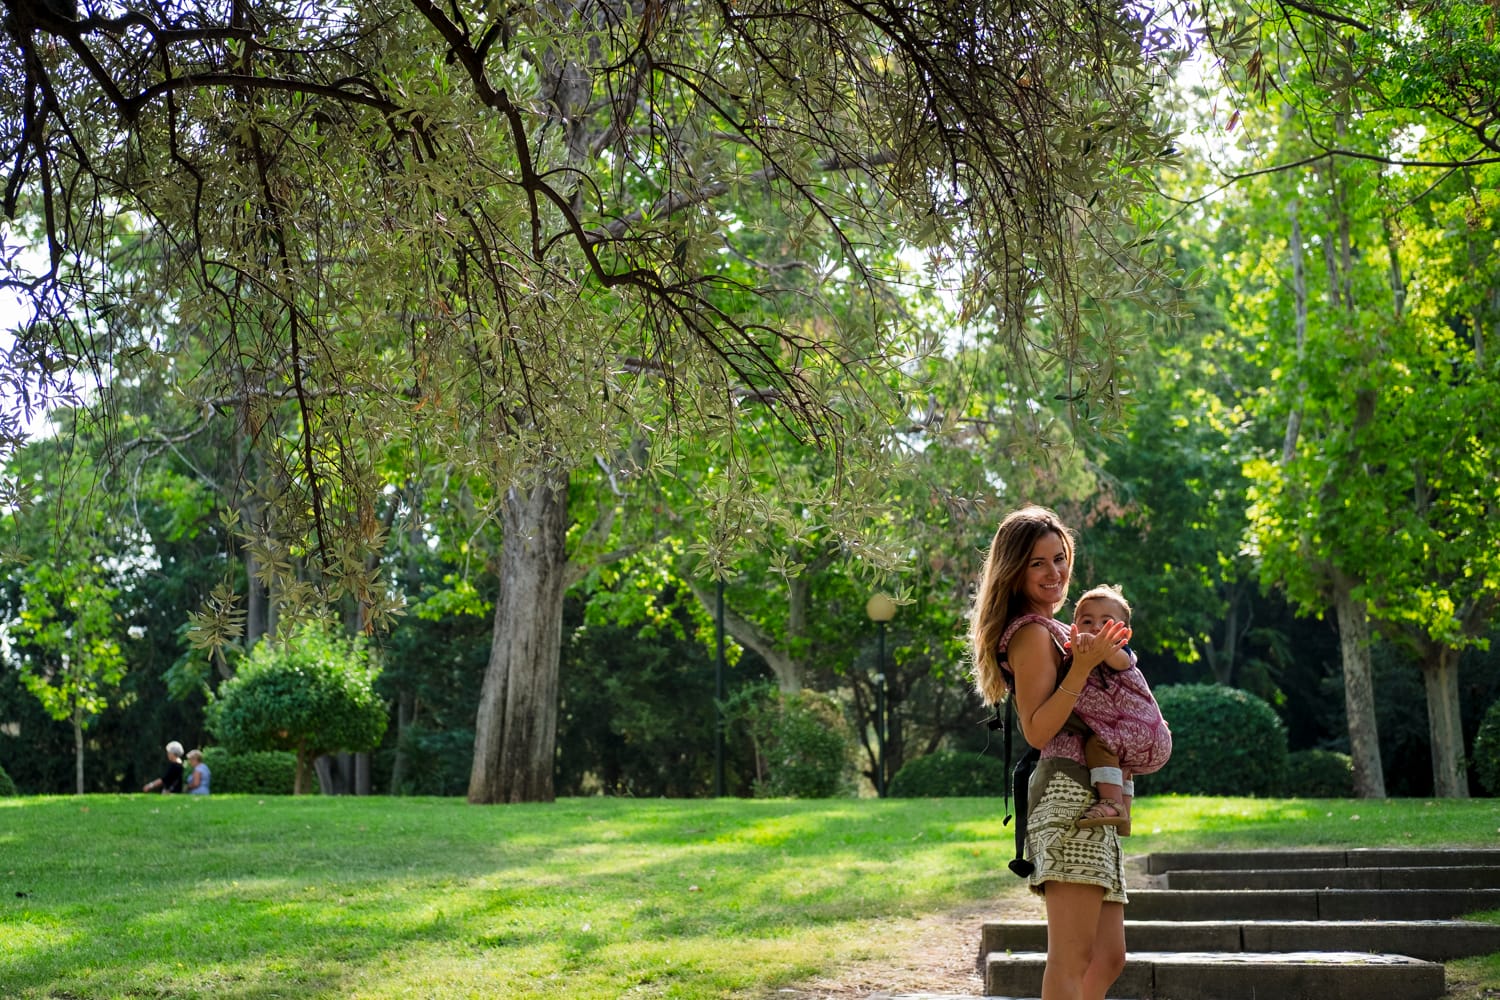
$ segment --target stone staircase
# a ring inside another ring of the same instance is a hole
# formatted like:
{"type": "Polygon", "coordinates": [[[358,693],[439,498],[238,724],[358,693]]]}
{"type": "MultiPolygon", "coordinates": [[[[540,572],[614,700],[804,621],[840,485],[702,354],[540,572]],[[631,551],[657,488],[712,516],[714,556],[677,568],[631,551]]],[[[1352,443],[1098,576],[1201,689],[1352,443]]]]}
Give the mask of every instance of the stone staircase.
{"type": "MultiPolygon", "coordinates": [[[[1454,919],[1465,913],[1500,908],[1500,850],[1330,849],[1281,851],[1158,853],[1144,859],[1150,888],[1130,888],[1126,910],[1127,966],[1109,996],[1147,1000],[1436,1000],[1446,993],[1443,960],[1500,952],[1500,925],[1454,919]]],[[[1047,942],[1044,921],[987,922],[981,930],[986,995],[993,998],[1036,997],[1040,991],[1047,942]]]]}

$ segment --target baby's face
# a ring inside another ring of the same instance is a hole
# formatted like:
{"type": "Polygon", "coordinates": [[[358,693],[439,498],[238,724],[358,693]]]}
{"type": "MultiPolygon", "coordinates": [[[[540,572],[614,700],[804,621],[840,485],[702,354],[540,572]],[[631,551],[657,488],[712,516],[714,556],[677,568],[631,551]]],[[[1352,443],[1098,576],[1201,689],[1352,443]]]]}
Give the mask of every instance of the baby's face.
{"type": "Polygon", "coordinates": [[[1128,624],[1127,612],[1119,603],[1105,598],[1091,598],[1080,603],[1075,609],[1074,623],[1081,633],[1096,633],[1109,621],[1118,621],[1128,624]]]}

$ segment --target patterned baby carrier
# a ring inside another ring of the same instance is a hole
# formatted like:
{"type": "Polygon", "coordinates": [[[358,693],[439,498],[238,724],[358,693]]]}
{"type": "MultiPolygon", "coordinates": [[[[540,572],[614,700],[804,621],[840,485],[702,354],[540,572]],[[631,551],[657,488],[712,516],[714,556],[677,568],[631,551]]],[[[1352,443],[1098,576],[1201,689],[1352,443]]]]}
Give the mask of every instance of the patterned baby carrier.
{"type": "MultiPolygon", "coordinates": [[[[1120,759],[1121,766],[1135,774],[1152,773],[1165,764],[1172,751],[1171,733],[1131,651],[1131,666],[1120,672],[1101,664],[1091,672],[1061,733],[1053,740],[1062,740],[1064,733],[1082,736],[1094,731],[1120,759]]],[[[1022,878],[1030,875],[1035,866],[1024,857],[1028,783],[1042,752],[1030,747],[1011,773],[1011,792],[1017,801],[1016,856],[1008,866],[1022,878]]],[[[1069,627],[1049,616],[1030,614],[1012,620],[997,645],[997,663],[1010,689],[1014,691],[1014,676],[1007,663],[1008,643],[1018,629],[1032,621],[1045,625],[1062,659],[1058,673],[1059,683],[1072,664],[1072,655],[1067,646],[1070,635],[1069,627]]],[[[1010,751],[1009,728],[998,714],[992,725],[1001,724],[1004,734],[1007,771],[1010,751]]],[[[1007,797],[1006,824],[1010,820],[1007,797]]],[[[1012,706],[1006,717],[1015,715],[1012,706]]],[[[1013,699],[1007,696],[1007,703],[1013,706],[1013,699]]]]}

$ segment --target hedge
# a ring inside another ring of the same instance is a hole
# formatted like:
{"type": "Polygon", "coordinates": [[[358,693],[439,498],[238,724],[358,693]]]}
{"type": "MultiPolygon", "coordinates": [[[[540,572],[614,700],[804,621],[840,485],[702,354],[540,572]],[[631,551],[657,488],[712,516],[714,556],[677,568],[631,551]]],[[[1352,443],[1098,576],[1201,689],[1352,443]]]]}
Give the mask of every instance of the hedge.
{"type": "Polygon", "coordinates": [[[258,751],[233,754],[223,747],[210,747],[203,750],[203,760],[210,770],[210,788],[212,793],[223,793],[289,795],[293,794],[296,762],[295,754],[289,751],[258,751]]]}
{"type": "Polygon", "coordinates": [[[1141,779],[1141,793],[1273,796],[1283,792],[1288,756],[1287,734],[1283,723],[1269,704],[1244,690],[1210,684],[1162,686],[1153,692],[1173,733],[1173,756],[1159,772],[1141,779]]]}
{"type": "Polygon", "coordinates": [[[1006,790],[1006,776],[1004,764],[996,758],[971,752],[939,751],[908,761],[893,778],[888,789],[888,795],[898,798],[919,797],[960,797],[1003,796],[1006,790]]]}

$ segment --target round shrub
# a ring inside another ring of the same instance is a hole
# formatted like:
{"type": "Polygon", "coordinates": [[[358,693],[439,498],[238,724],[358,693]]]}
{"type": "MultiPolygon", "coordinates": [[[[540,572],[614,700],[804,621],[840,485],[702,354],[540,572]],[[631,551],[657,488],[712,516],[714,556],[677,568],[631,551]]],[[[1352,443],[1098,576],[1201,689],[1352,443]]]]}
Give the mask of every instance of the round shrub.
{"type": "Polygon", "coordinates": [[[1472,756],[1476,774],[1482,787],[1491,795],[1500,795],[1500,700],[1490,705],[1483,717],[1473,745],[1472,756]]]}
{"type": "Polygon", "coordinates": [[[1003,796],[1006,790],[1006,777],[1004,763],[995,758],[971,752],[939,751],[907,762],[891,781],[887,793],[892,797],[966,797],[1003,796]]]}
{"type": "Polygon", "coordinates": [[[294,789],[296,762],[295,754],[287,751],[256,751],[234,754],[222,747],[209,747],[203,750],[203,759],[211,773],[210,787],[213,794],[226,793],[272,795],[291,795],[294,789]]]}
{"type": "Polygon", "coordinates": [[[1154,692],[1173,736],[1173,753],[1167,764],[1157,773],[1144,777],[1142,792],[1212,795],[1275,795],[1282,790],[1288,754],[1285,726],[1268,703],[1242,690],[1218,685],[1167,685],[1154,692]]]}
{"type": "Polygon", "coordinates": [[[0,766],[0,797],[13,797],[19,794],[11,778],[2,766],[0,766]]]}
{"type": "Polygon", "coordinates": [[[1286,775],[1282,792],[1285,796],[1311,798],[1346,798],[1354,795],[1352,758],[1347,754],[1321,749],[1294,751],[1288,755],[1286,775]]]}
{"type": "Polygon", "coordinates": [[[281,639],[263,641],[256,645],[234,677],[222,685],[209,705],[206,720],[211,731],[231,752],[289,750],[297,754],[295,793],[300,793],[308,784],[314,758],[326,753],[374,749],[387,726],[387,713],[372,684],[378,672],[361,639],[339,637],[316,625],[281,639]]]}

